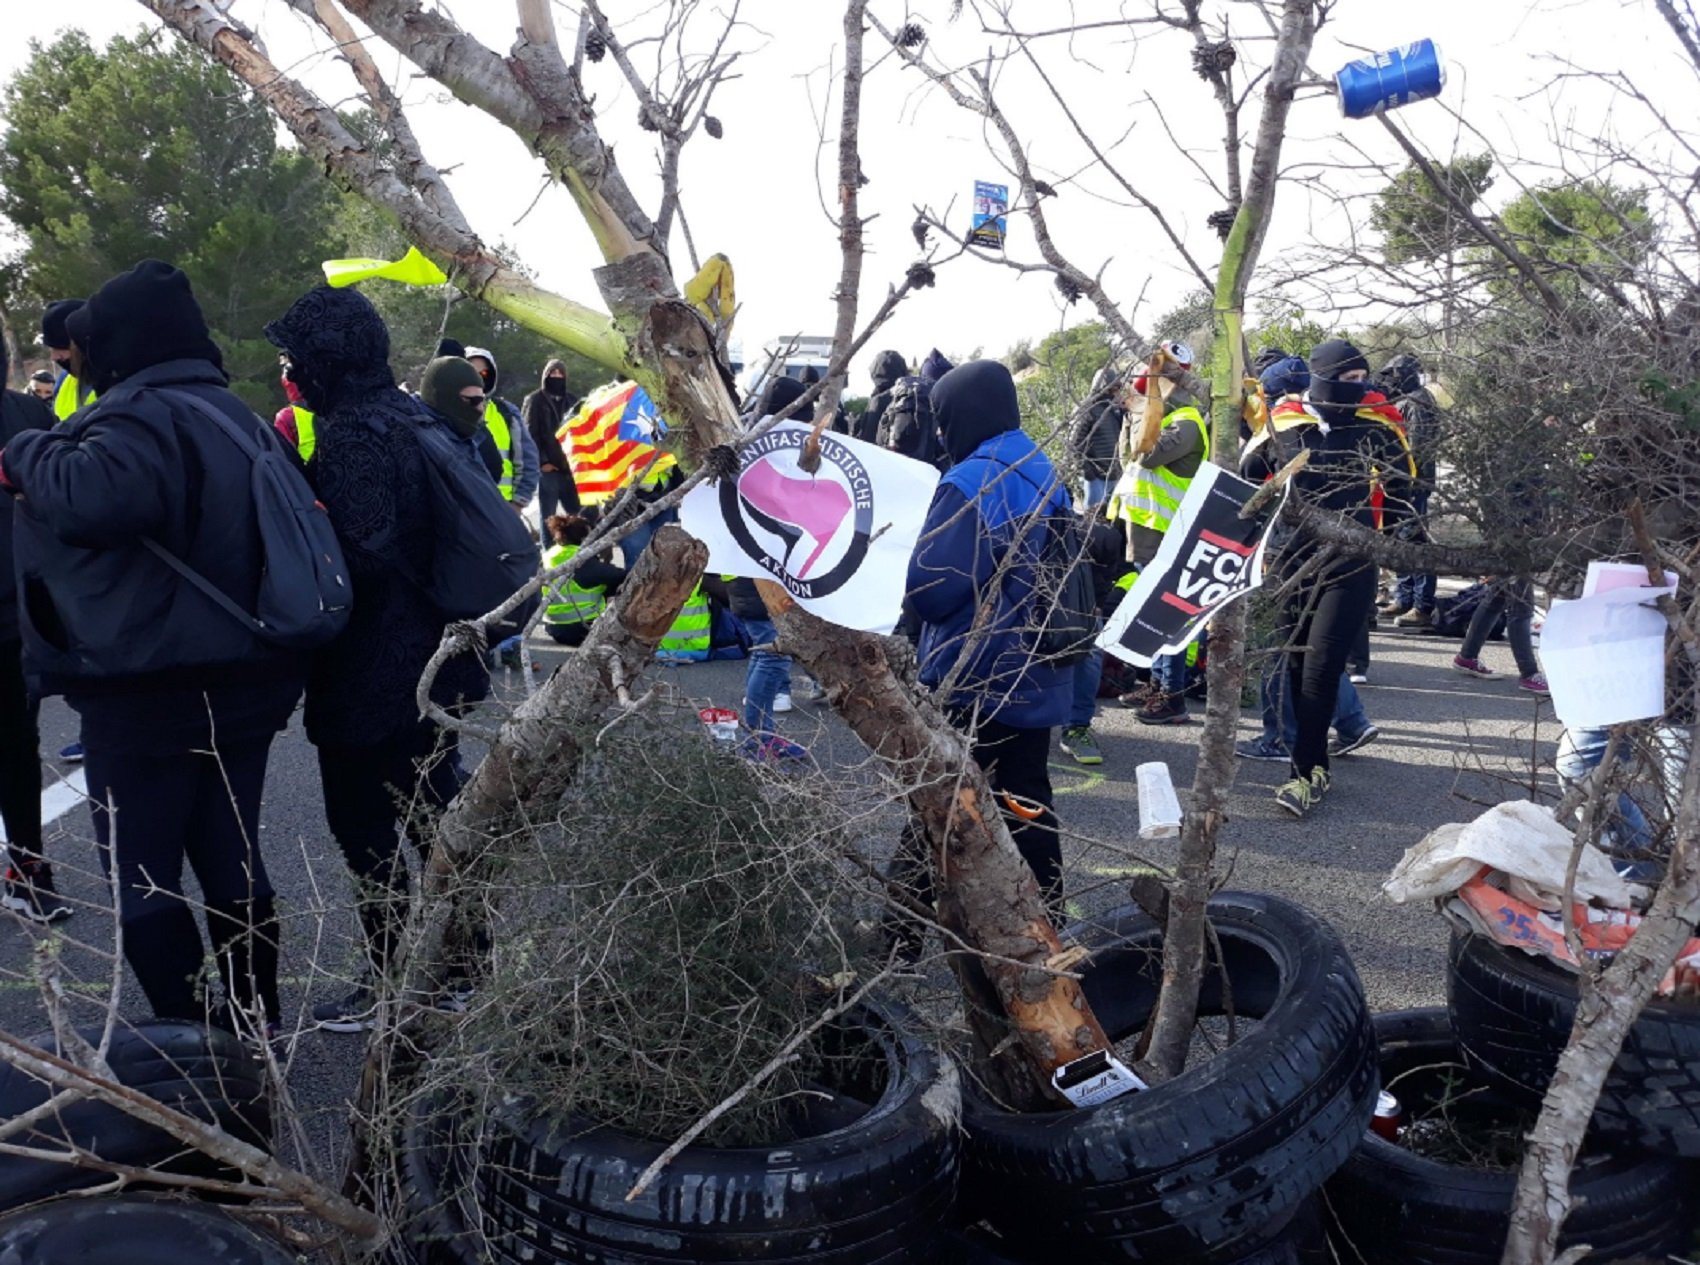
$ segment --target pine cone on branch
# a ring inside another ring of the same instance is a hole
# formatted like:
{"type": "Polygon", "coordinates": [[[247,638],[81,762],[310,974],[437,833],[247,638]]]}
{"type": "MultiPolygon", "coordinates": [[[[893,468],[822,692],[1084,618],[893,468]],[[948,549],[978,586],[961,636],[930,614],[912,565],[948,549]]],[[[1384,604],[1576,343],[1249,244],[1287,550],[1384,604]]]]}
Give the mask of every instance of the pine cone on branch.
{"type": "Polygon", "coordinates": [[[1067,274],[1059,272],[1056,276],[1055,283],[1057,289],[1067,304],[1073,305],[1081,298],[1083,292],[1079,285],[1067,274]]]}
{"type": "Polygon", "coordinates": [[[717,117],[705,115],[703,122],[705,130],[710,137],[718,140],[723,137],[723,125],[717,117]]]}
{"type": "Polygon", "coordinates": [[[899,48],[908,49],[914,49],[924,44],[927,38],[925,30],[917,23],[911,22],[900,27],[893,40],[899,48]]]}
{"type": "Polygon", "coordinates": [[[587,59],[594,64],[602,61],[607,51],[607,43],[599,33],[593,31],[587,35],[584,45],[584,52],[587,59]]]}
{"type": "Polygon", "coordinates": [[[1227,238],[1237,217],[1237,207],[1229,207],[1212,212],[1207,218],[1207,224],[1218,233],[1223,240],[1227,238]]]}
{"type": "Polygon", "coordinates": [[[1195,45],[1191,54],[1193,69],[1200,77],[1208,80],[1225,73],[1235,64],[1237,53],[1232,41],[1224,40],[1216,43],[1195,45]]]}

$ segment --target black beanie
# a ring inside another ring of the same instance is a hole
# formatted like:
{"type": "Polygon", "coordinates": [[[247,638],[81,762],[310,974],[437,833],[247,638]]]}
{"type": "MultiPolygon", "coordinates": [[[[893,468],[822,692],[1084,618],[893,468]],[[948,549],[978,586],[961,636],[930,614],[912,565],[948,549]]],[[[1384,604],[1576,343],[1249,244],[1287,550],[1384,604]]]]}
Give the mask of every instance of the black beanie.
{"type": "Polygon", "coordinates": [[[62,299],[49,304],[43,312],[41,323],[43,345],[54,350],[67,350],[70,345],[70,337],[67,328],[67,318],[85,305],[84,299],[62,299]]]}
{"type": "Polygon", "coordinates": [[[475,434],[483,416],[484,402],[470,403],[461,397],[461,391],[470,386],[484,391],[483,380],[477,369],[461,357],[439,356],[428,363],[421,380],[420,398],[429,407],[448,420],[457,433],[466,438],[475,434]]]}
{"type": "Polygon", "coordinates": [[[435,353],[435,357],[455,357],[464,359],[466,355],[466,346],[458,340],[450,337],[445,337],[439,340],[435,353]]]}
{"type": "Polygon", "coordinates": [[[67,320],[67,330],[85,354],[96,390],[101,392],[144,368],[176,360],[204,360],[222,369],[222,355],[212,339],[186,274],[165,262],[149,259],[107,281],[67,320]]]}
{"type": "Polygon", "coordinates": [[[1339,379],[1342,374],[1355,370],[1369,371],[1369,364],[1361,352],[1346,339],[1331,339],[1315,346],[1309,359],[1310,370],[1314,378],[1339,379]]]}

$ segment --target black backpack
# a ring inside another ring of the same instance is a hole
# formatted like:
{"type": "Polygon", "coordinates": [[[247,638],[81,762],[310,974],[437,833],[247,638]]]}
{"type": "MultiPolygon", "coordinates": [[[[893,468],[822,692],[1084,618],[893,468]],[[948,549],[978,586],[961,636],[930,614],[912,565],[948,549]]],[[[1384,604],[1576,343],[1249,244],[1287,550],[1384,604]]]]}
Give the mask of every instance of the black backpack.
{"type": "Polygon", "coordinates": [[[158,394],[191,408],[219,427],[251,460],[251,489],[264,558],[255,611],[247,610],[181,558],[151,538],[142,537],[141,544],[231,616],[248,627],[259,640],[285,649],[308,650],[328,643],[345,628],[350,617],[352,592],[343,555],[328,515],[275,430],[255,416],[248,430],[211,404],[186,391],[165,390],[158,394]]]}
{"type": "MultiPolygon", "coordinates": [[[[413,578],[445,616],[455,620],[480,617],[504,602],[538,574],[540,556],[527,528],[486,471],[445,425],[421,414],[417,432],[427,471],[433,544],[430,572],[413,578]]],[[[534,612],[538,599],[535,595],[488,632],[492,641],[518,631],[534,612]]]]}
{"type": "MultiPolygon", "coordinates": [[[[1489,585],[1479,582],[1469,586],[1452,597],[1437,600],[1432,627],[1439,635],[1461,639],[1465,637],[1476,610],[1489,593],[1489,585]]],[[[1489,632],[1488,640],[1500,639],[1504,636],[1506,623],[1503,612],[1489,632]]]]}
{"type": "Polygon", "coordinates": [[[881,418],[879,440],[881,446],[914,459],[937,465],[942,451],[930,400],[931,385],[918,376],[904,376],[891,387],[891,398],[881,418]]]}
{"type": "Polygon", "coordinates": [[[1035,571],[1035,600],[1044,614],[1034,645],[1035,658],[1049,665],[1066,668],[1082,661],[1091,653],[1100,628],[1094,578],[1086,547],[1087,535],[1081,519],[1071,514],[1053,514],[1044,519],[1046,529],[1035,571]]]}

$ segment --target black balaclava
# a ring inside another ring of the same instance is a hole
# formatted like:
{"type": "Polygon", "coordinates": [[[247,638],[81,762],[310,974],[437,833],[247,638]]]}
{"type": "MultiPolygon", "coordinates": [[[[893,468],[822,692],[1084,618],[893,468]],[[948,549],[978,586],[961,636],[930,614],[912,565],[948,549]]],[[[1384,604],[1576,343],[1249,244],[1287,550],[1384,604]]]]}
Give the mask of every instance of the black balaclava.
{"type": "Polygon", "coordinates": [[[1424,385],[1422,363],[1414,353],[1406,352],[1395,357],[1376,374],[1377,383],[1389,396],[1397,398],[1415,394],[1424,385]]]}
{"type": "Polygon", "coordinates": [[[202,360],[222,371],[222,355],[212,338],[185,273],[162,261],[148,259],[110,279],[66,319],[66,331],[82,352],[87,386],[103,395],[119,382],[148,367],[177,360],[202,360]]]}
{"type": "Polygon", "coordinates": [[[1260,350],[1254,358],[1251,365],[1252,376],[1261,377],[1266,370],[1290,358],[1287,352],[1277,347],[1269,346],[1260,350]]]}
{"type": "Polygon", "coordinates": [[[1354,414],[1369,389],[1369,382],[1347,382],[1341,380],[1341,374],[1355,370],[1369,371],[1368,362],[1357,348],[1344,339],[1332,339],[1315,346],[1309,360],[1311,378],[1308,399],[1322,411],[1325,420],[1335,421],[1354,414]]]}
{"type": "Polygon", "coordinates": [[[433,359],[427,366],[421,381],[420,398],[429,407],[444,418],[461,438],[471,438],[483,422],[484,404],[482,400],[468,401],[459,393],[469,385],[483,390],[483,380],[476,367],[463,358],[446,356],[433,359]]]}
{"type": "Polygon", "coordinates": [[[931,388],[931,404],[942,442],[953,463],[960,463],[985,441],[999,434],[1020,429],[1020,413],[1016,388],[1008,369],[998,361],[982,360],[967,363],[944,374],[931,388]]]}
{"type": "Polygon", "coordinates": [[[565,374],[565,365],[559,358],[548,360],[544,368],[541,383],[542,389],[554,400],[563,401],[569,392],[565,374]],[[559,376],[553,376],[555,370],[561,370],[559,376]]]}
{"type": "Polygon", "coordinates": [[[318,285],[295,301],[284,315],[264,326],[264,336],[289,357],[288,376],[300,392],[304,406],[315,414],[328,414],[355,402],[395,389],[395,380],[389,365],[390,344],[388,330],[376,308],[358,290],[318,285]]]}

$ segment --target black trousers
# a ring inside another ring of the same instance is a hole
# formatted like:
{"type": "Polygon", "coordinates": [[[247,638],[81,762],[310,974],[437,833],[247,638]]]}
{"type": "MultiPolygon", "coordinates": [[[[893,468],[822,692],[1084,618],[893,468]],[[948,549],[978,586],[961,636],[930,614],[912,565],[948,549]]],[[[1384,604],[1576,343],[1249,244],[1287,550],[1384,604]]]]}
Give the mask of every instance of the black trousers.
{"type": "Polygon", "coordinates": [[[1294,702],[1296,736],[1292,756],[1292,773],[1307,778],[1314,768],[1328,769],[1328,734],[1337,701],[1339,681],[1354,643],[1374,602],[1376,579],[1374,567],[1357,559],[1336,564],[1299,589],[1292,599],[1288,612],[1292,651],[1288,657],[1289,682],[1294,702]]]}
{"type": "Polygon", "coordinates": [[[370,964],[377,977],[387,973],[408,911],[409,877],[397,827],[418,847],[423,846],[424,817],[441,811],[453,800],[464,780],[456,736],[427,721],[376,744],[365,746],[320,745],[318,753],[327,823],[344,856],[356,886],[356,898],[370,964]]]}
{"type": "Polygon", "coordinates": [[[22,644],[16,639],[0,641],[0,820],[4,823],[7,839],[7,859],[17,867],[41,857],[41,771],[39,755],[38,701],[29,690],[22,666],[22,644]]]}
{"type": "Polygon", "coordinates": [[[259,848],[258,826],[271,736],[219,745],[217,752],[171,751],[147,753],[104,743],[85,725],[85,769],[100,856],[109,873],[115,864],[125,955],[157,1016],[193,1020],[205,1019],[208,1007],[198,985],[204,949],[193,913],[182,892],[182,864],[188,859],[202,891],[209,939],[228,998],[275,1021],[278,1017],[278,928],[272,891],[259,848]]]}
{"type": "MultiPolygon", "coordinates": [[[[1063,872],[1059,833],[1048,763],[1052,739],[1051,728],[1019,728],[996,721],[981,721],[974,735],[972,758],[987,774],[1018,850],[1036,877],[1053,922],[1060,926],[1063,919],[1063,872]]],[[[931,866],[926,863],[923,833],[913,821],[905,831],[892,873],[924,904],[931,906],[934,901],[931,866]]],[[[969,728],[970,715],[952,712],[951,718],[960,728],[969,728]]]]}

